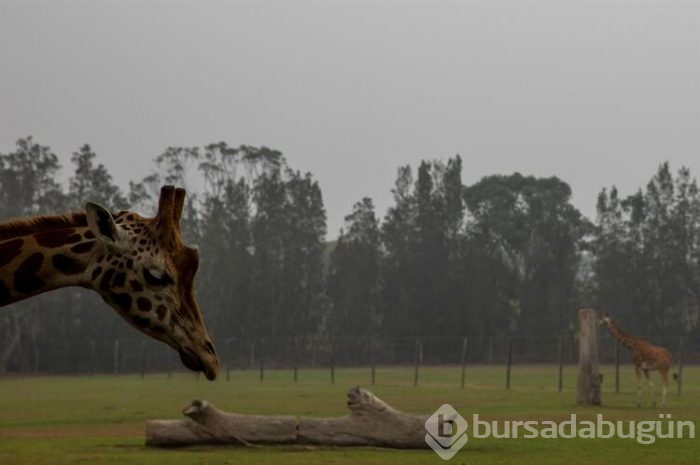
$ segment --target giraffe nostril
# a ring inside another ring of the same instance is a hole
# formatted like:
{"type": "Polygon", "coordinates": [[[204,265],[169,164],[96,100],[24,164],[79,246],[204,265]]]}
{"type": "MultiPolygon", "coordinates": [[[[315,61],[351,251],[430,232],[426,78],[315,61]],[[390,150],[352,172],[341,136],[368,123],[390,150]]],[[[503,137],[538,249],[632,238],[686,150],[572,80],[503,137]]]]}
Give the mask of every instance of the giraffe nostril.
{"type": "Polygon", "coordinates": [[[206,350],[211,354],[215,356],[216,356],[216,352],[214,347],[211,341],[206,341],[205,346],[206,350]]]}

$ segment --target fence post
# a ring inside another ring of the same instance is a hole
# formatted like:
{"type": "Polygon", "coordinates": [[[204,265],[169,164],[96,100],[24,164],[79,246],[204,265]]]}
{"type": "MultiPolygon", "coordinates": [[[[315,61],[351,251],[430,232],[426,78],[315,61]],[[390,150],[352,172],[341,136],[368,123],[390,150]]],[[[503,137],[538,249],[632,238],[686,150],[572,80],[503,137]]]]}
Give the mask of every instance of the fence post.
{"type": "Polygon", "coordinates": [[[119,340],[115,338],[114,342],[114,346],[113,365],[113,373],[115,376],[118,375],[119,371],[119,340]]]}
{"type": "Polygon", "coordinates": [[[373,337],[370,342],[370,347],[371,369],[371,385],[375,386],[376,378],[376,342],[373,337]]]}
{"type": "Polygon", "coordinates": [[[96,372],[97,359],[96,356],[96,343],[94,339],[92,339],[91,342],[91,349],[92,369],[92,376],[95,376],[96,372]]]}
{"type": "Polygon", "coordinates": [[[563,388],[563,338],[560,336],[558,339],[558,392],[562,392],[563,388]]]}
{"type": "Polygon", "coordinates": [[[141,363],[140,378],[143,379],[145,378],[146,352],[146,345],[145,340],[142,341],[141,350],[141,363]]]}
{"type": "Polygon", "coordinates": [[[230,338],[226,340],[225,357],[226,355],[226,381],[230,381],[231,359],[231,346],[232,338],[230,338]]]}
{"type": "Polygon", "coordinates": [[[422,360],[423,350],[422,342],[420,338],[416,338],[416,353],[415,360],[414,383],[414,387],[418,387],[419,375],[419,371],[421,360],[422,360]]]}
{"type": "Polygon", "coordinates": [[[63,361],[63,373],[66,374],[70,373],[70,368],[69,370],[70,364],[69,362],[70,358],[69,354],[70,348],[70,343],[68,339],[67,338],[64,344],[63,361]]]}
{"type": "Polygon", "coordinates": [[[255,342],[251,341],[249,345],[250,366],[251,371],[255,366],[255,342]]]}
{"type": "Polygon", "coordinates": [[[259,356],[258,354],[259,362],[259,378],[260,382],[264,382],[264,359],[263,340],[261,337],[258,341],[259,345],[259,356]]]}
{"type": "Polygon", "coordinates": [[[332,385],[333,384],[335,383],[335,374],[336,352],[336,341],[337,340],[333,339],[331,346],[330,377],[332,385]]]}
{"type": "Polygon", "coordinates": [[[509,335],[507,342],[507,360],[506,383],[506,390],[510,390],[511,380],[511,376],[512,354],[512,339],[509,335]]]}
{"type": "Polygon", "coordinates": [[[34,352],[35,356],[34,361],[34,371],[38,373],[40,369],[40,353],[39,345],[35,343],[34,348],[34,352]]]}
{"type": "Polygon", "coordinates": [[[466,363],[466,358],[468,343],[468,338],[464,337],[462,342],[461,365],[461,388],[464,389],[465,385],[466,363]]]}
{"type": "Polygon", "coordinates": [[[615,394],[619,393],[620,383],[620,343],[616,339],[615,352],[615,394]]]}
{"type": "Polygon", "coordinates": [[[293,337],[292,341],[293,347],[293,379],[294,383],[297,383],[298,379],[298,347],[297,338],[293,337]]]}
{"type": "Polygon", "coordinates": [[[678,365],[677,384],[677,396],[681,396],[682,392],[683,367],[684,359],[684,336],[680,340],[680,348],[678,365]]]}

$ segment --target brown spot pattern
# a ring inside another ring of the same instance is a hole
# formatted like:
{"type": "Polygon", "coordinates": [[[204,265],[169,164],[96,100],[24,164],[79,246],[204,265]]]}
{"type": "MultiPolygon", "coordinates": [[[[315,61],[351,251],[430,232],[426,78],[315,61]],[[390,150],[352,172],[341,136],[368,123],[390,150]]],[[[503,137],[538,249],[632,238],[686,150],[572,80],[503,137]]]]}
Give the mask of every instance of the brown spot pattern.
{"type": "Polygon", "coordinates": [[[61,229],[57,230],[52,230],[36,233],[34,237],[38,245],[48,248],[52,248],[61,247],[61,246],[78,242],[82,240],[82,235],[75,233],[75,229],[61,229]]]}
{"type": "Polygon", "coordinates": [[[85,271],[87,264],[68,256],[61,254],[57,254],[52,257],[52,262],[54,267],[59,271],[64,274],[69,275],[73,275],[81,273],[85,271]]]}
{"type": "Polygon", "coordinates": [[[137,305],[139,310],[145,312],[151,310],[152,306],[151,301],[148,299],[143,297],[139,297],[137,300],[137,305]]]}
{"type": "Polygon", "coordinates": [[[130,309],[132,300],[130,295],[125,293],[118,293],[110,292],[110,298],[115,305],[125,312],[128,312],[130,309]]]}
{"type": "Polygon", "coordinates": [[[3,266],[10,262],[20,254],[24,240],[18,237],[17,239],[7,241],[1,244],[0,245],[0,266],[3,266]]]}
{"type": "Polygon", "coordinates": [[[158,316],[158,319],[162,321],[164,318],[167,312],[167,310],[165,306],[163,305],[159,305],[156,311],[158,316]]]}
{"type": "Polygon", "coordinates": [[[107,292],[111,287],[111,280],[115,272],[114,270],[110,269],[108,269],[103,275],[100,281],[99,287],[103,292],[107,292]]]}
{"type": "Polygon", "coordinates": [[[1,279],[0,282],[0,306],[10,301],[11,296],[9,290],[5,284],[1,279]]]}
{"type": "Polygon", "coordinates": [[[132,319],[133,323],[137,326],[141,328],[148,328],[150,325],[150,319],[138,316],[133,316],[132,319]]]}
{"type": "Polygon", "coordinates": [[[126,274],[122,272],[118,272],[114,278],[113,283],[112,282],[113,287],[120,287],[118,288],[124,287],[126,279],[126,274]]]}
{"type": "Polygon", "coordinates": [[[92,250],[96,242],[97,241],[91,240],[93,241],[88,241],[80,243],[71,247],[70,251],[77,254],[83,254],[88,252],[92,250]]]}
{"type": "Polygon", "coordinates": [[[165,333],[165,329],[162,327],[158,325],[154,325],[150,327],[150,330],[154,333],[161,333],[159,334],[165,333]]]}
{"type": "Polygon", "coordinates": [[[14,274],[14,286],[17,291],[24,294],[30,294],[40,289],[45,286],[45,282],[36,276],[42,265],[44,260],[44,256],[41,252],[36,252],[25,259],[16,270],[14,274]]]}

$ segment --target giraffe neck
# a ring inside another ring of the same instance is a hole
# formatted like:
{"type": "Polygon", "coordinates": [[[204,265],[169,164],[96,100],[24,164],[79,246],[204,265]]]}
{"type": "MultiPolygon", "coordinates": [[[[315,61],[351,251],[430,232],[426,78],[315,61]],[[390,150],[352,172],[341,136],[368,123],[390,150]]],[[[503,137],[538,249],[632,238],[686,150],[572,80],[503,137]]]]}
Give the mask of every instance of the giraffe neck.
{"type": "Polygon", "coordinates": [[[608,329],[613,336],[625,347],[629,349],[634,349],[636,338],[626,333],[617,326],[615,322],[611,320],[607,325],[608,329]]]}
{"type": "Polygon", "coordinates": [[[95,254],[104,252],[104,246],[98,242],[87,226],[84,214],[75,214],[67,216],[46,217],[0,225],[0,307],[55,289],[71,286],[93,287],[90,277],[91,269],[95,254]]]}

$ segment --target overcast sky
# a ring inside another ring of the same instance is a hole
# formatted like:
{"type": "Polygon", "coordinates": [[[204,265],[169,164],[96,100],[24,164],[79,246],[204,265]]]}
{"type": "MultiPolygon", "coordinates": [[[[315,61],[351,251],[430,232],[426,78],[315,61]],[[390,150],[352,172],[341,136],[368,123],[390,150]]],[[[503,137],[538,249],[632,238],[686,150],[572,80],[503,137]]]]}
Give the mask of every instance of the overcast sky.
{"type": "Polygon", "coordinates": [[[620,0],[590,1],[545,0],[423,1],[142,1],[137,2],[0,0],[0,152],[11,151],[17,138],[32,134],[38,142],[51,146],[67,167],[72,152],[88,141],[122,187],[152,170],[150,160],[169,145],[193,146],[223,140],[231,144],[266,145],[283,151],[291,167],[312,172],[321,184],[329,219],[329,237],[334,237],[354,202],[367,195],[374,199],[382,215],[391,201],[390,191],[399,165],[460,154],[464,161],[464,181],[469,184],[488,174],[518,172],[540,176],[557,175],[572,186],[575,204],[587,215],[593,215],[596,195],[601,188],[615,183],[625,194],[645,184],[662,161],[669,159],[674,168],[687,165],[697,177],[700,173],[700,2],[620,0]]]}

